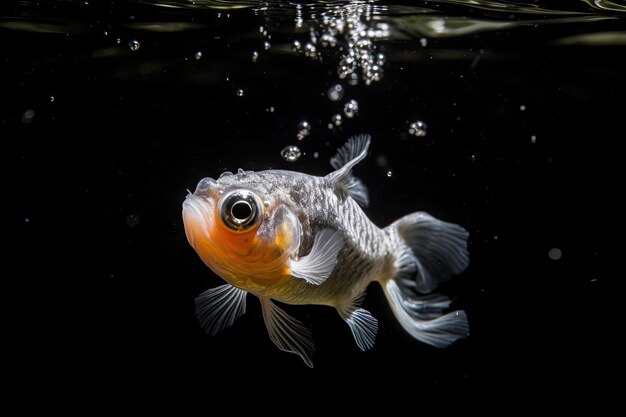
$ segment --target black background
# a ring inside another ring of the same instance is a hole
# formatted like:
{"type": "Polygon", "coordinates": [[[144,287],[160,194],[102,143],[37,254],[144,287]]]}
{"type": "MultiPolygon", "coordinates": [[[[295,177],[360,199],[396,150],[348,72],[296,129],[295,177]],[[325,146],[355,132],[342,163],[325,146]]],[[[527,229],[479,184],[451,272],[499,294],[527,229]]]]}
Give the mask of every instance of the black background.
{"type": "Polygon", "coordinates": [[[302,382],[320,380],[340,386],[362,385],[371,391],[395,386],[398,376],[412,381],[407,391],[435,388],[465,389],[487,387],[540,389],[567,382],[576,386],[597,385],[614,345],[608,330],[611,304],[608,288],[617,275],[607,267],[607,236],[615,223],[613,196],[620,194],[611,156],[624,137],[622,98],[626,92],[623,46],[557,46],[550,42],[563,36],[624,28],[621,20],[518,28],[451,38],[432,38],[424,48],[415,37],[378,42],[387,57],[383,79],[371,86],[348,87],[344,101],[333,103],[324,94],[336,81],[337,51],[326,51],[322,63],[290,52],[290,41],[307,39],[307,31],[293,32],[293,17],[241,11],[175,10],[117,2],[86,6],[70,2],[56,7],[22,5],[7,8],[0,33],[3,45],[0,132],[3,143],[8,263],[4,293],[11,364],[17,367],[15,386],[53,389],[62,376],[84,388],[113,379],[118,388],[206,386],[211,395],[236,389],[273,389],[264,382],[271,375],[296,391],[302,382]],[[365,132],[374,136],[369,158],[355,169],[371,191],[370,219],[382,227],[410,211],[423,210],[469,229],[471,264],[465,273],[441,289],[470,314],[471,337],[441,351],[412,340],[395,321],[378,286],[370,287],[365,305],[380,321],[376,347],[365,353],[358,350],[348,329],[333,310],[315,306],[286,308],[312,330],[316,347],[313,369],[308,369],[297,356],[278,351],[267,337],[257,300],[248,297],[248,313],[215,338],[204,335],[195,320],[193,299],[201,292],[223,282],[204,266],[185,239],[180,212],[185,193],[205,176],[217,177],[223,170],[277,168],[324,175],[330,171],[328,160],[350,135],[365,132]],[[325,126],[351,97],[359,102],[360,114],[332,131],[325,126]],[[135,24],[166,21],[198,24],[194,29],[177,32],[140,30],[135,24]],[[280,158],[281,148],[297,143],[305,154],[294,164],[280,158]],[[408,123],[419,119],[428,123],[428,136],[419,138],[407,135],[408,123]],[[295,139],[299,121],[312,123],[312,134],[300,143],[295,139]],[[259,24],[273,33],[272,48],[265,52],[259,24]],[[564,254],[556,261],[547,257],[552,247],[564,254]],[[36,112],[29,124],[22,119],[27,108],[36,112]],[[126,44],[135,38],[142,46],[134,52],[126,44]],[[9,26],[7,22],[37,23],[32,27],[9,26]],[[261,54],[255,64],[250,58],[253,50],[261,54]]]}

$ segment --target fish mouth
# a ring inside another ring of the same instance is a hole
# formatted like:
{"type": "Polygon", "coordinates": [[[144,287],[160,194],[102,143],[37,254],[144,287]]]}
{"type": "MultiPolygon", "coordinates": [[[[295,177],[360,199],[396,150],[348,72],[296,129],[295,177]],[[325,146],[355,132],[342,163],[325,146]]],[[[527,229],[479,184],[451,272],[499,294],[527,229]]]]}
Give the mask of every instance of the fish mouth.
{"type": "Polygon", "coordinates": [[[191,246],[197,249],[195,243],[200,238],[208,239],[209,233],[211,214],[211,205],[203,198],[193,194],[188,194],[183,203],[182,212],[183,222],[186,236],[191,246]]]}

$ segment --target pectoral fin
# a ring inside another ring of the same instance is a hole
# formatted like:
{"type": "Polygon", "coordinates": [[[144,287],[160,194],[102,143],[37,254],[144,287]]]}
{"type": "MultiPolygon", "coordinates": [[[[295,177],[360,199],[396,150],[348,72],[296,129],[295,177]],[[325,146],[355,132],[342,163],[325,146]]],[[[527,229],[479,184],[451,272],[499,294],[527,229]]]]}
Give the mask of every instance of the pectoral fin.
{"type": "Polygon", "coordinates": [[[214,335],[223,329],[230,326],[237,318],[245,313],[246,309],[246,296],[247,292],[229,284],[225,284],[214,288],[209,289],[198,296],[195,301],[196,309],[196,316],[202,328],[210,335],[214,335]]]}
{"type": "Polygon", "coordinates": [[[314,349],[310,331],[303,326],[300,322],[275,305],[269,298],[260,298],[262,309],[263,318],[271,340],[280,350],[293,353],[299,355],[309,367],[313,367],[312,356],[314,349]]]}
{"type": "Polygon", "coordinates": [[[339,253],[343,247],[344,241],[339,232],[331,229],[323,229],[316,234],[312,249],[309,254],[296,261],[291,261],[290,266],[292,276],[306,280],[310,284],[318,285],[324,282],[331,274],[337,262],[337,258],[339,253]]]}

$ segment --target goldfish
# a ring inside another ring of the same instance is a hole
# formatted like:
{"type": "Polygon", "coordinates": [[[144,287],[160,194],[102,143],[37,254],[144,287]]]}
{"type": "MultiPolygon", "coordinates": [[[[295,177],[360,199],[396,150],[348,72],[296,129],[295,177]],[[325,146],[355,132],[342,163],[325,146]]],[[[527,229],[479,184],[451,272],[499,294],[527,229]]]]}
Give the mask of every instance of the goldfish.
{"type": "Polygon", "coordinates": [[[183,203],[182,215],[187,239],[202,261],[227,283],[203,292],[195,301],[197,318],[202,328],[211,336],[230,326],[246,311],[247,293],[260,299],[263,319],[271,341],[281,350],[299,355],[309,367],[313,367],[312,357],[314,350],[311,332],[298,320],[287,313],[278,303],[296,305],[321,305],[333,307],[349,327],[358,347],[364,351],[374,346],[379,321],[361,305],[367,288],[372,281],[380,284],[395,317],[403,329],[415,339],[436,347],[445,347],[469,334],[467,314],[462,310],[448,312],[451,302],[448,297],[433,292],[439,284],[464,271],[469,263],[467,244],[469,233],[461,226],[439,220],[425,212],[412,212],[381,229],[371,222],[362,208],[369,205],[368,189],[352,172],[354,167],[367,156],[371,140],[369,135],[352,136],[330,161],[334,171],[322,177],[292,171],[280,170],[223,172],[218,179],[206,178],[200,180],[193,194],[189,193],[183,203]]]}

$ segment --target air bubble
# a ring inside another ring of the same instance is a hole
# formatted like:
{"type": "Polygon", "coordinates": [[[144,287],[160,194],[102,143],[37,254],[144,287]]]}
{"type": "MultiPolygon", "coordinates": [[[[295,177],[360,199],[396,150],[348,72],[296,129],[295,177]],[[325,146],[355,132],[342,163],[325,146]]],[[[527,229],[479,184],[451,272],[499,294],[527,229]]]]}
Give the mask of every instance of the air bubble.
{"type": "Polygon", "coordinates": [[[265,50],[269,50],[271,46],[270,42],[266,41],[265,41],[263,45],[264,45],[264,48],[265,50]]]}
{"type": "Polygon", "coordinates": [[[135,213],[130,213],[132,214],[127,215],[125,221],[126,219],[126,222],[127,226],[133,228],[138,226],[140,222],[140,220],[139,215],[135,213]]]}
{"type": "Polygon", "coordinates": [[[428,40],[425,38],[421,38],[420,41],[420,43],[422,47],[426,47],[428,43],[428,40]]]}
{"type": "Polygon", "coordinates": [[[35,115],[35,111],[31,109],[27,109],[22,115],[21,119],[22,123],[27,124],[33,123],[32,122],[35,115]]]}
{"type": "Polygon", "coordinates": [[[558,248],[551,248],[548,253],[548,257],[552,260],[557,260],[561,259],[562,255],[562,251],[558,248]]]}
{"type": "Polygon", "coordinates": [[[259,56],[258,52],[254,51],[252,53],[252,62],[255,63],[256,63],[259,56]]]}
{"type": "Polygon", "coordinates": [[[200,51],[196,52],[194,56],[196,60],[200,60],[202,57],[202,53],[203,52],[200,51]]]}
{"type": "Polygon", "coordinates": [[[340,114],[336,114],[332,116],[331,121],[335,126],[339,126],[342,124],[343,120],[342,116],[340,114]]]}
{"type": "Polygon", "coordinates": [[[133,51],[135,51],[139,49],[140,47],[140,43],[136,40],[131,40],[128,44],[129,48],[133,51]]]}
{"type": "Polygon", "coordinates": [[[300,41],[296,40],[294,40],[292,44],[292,48],[294,52],[300,51],[302,47],[300,41]]]}
{"type": "Polygon", "coordinates": [[[289,162],[294,162],[298,160],[301,156],[301,151],[299,147],[294,145],[289,145],[284,148],[281,152],[281,157],[282,155],[283,159],[289,162]]]}
{"type": "Polygon", "coordinates": [[[236,93],[238,95],[236,96],[242,97],[244,94],[244,90],[242,89],[238,89],[236,93]]]}

